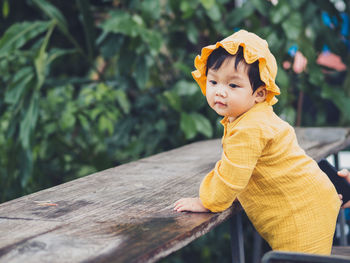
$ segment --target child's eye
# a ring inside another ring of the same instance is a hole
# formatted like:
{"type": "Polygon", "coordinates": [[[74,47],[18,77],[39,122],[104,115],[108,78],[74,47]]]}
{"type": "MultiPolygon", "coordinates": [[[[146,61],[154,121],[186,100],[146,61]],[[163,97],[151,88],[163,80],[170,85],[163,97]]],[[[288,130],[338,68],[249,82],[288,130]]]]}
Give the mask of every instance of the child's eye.
{"type": "Polygon", "coordinates": [[[209,81],[209,82],[214,85],[218,84],[217,83],[216,81],[212,80],[209,81]]]}
{"type": "Polygon", "coordinates": [[[228,85],[231,86],[229,87],[235,88],[239,86],[237,85],[232,83],[228,85]]]}

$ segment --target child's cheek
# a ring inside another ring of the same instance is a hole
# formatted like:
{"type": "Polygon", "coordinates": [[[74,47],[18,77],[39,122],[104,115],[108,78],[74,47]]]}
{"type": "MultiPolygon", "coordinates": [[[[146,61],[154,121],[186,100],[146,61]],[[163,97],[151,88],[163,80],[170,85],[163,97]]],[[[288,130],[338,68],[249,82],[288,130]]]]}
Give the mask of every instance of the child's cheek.
{"type": "Polygon", "coordinates": [[[211,88],[208,84],[207,86],[206,91],[206,98],[208,102],[212,99],[214,98],[213,91],[212,86],[211,88]]]}
{"type": "Polygon", "coordinates": [[[212,97],[207,97],[207,102],[210,107],[214,110],[216,109],[213,107],[215,107],[214,98],[212,97]]]}
{"type": "Polygon", "coordinates": [[[206,95],[207,99],[214,98],[214,96],[215,92],[213,87],[209,84],[207,84],[206,93],[206,95]]]}

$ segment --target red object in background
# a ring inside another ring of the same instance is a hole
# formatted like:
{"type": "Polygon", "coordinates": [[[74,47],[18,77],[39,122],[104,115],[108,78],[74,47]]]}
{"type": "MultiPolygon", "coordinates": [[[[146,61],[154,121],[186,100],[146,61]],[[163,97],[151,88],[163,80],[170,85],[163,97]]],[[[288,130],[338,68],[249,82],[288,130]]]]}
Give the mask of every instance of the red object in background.
{"type": "Polygon", "coordinates": [[[295,73],[299,74],[305,70],[306,68],[307,63],[307,59],[304,56],[300,51],[297,51],[294,58],[293,69],[295,73]]]}
{"type": "MultiPolygon", "coordinates": [[[[320,65],[323,66],[333,69],[337,71],[343,71],[347,69],[347,66],[342,62],[341,58],[337,55],[328,51],[326,52],[322,52],[318,57],[316,62],[320,65]]],[[[301,52],[297,51],[294,58],[293,65],[293,71],[298,74],[299,74],[305,70],[306,68],[307,63],[307,59],[305,58],[301,52]]],[[[283,67],[284,69],[288,69],[292,66],[290,62],[288,61],[284,61],[283,63],[283,67]]]]}
{"type": "Polygon", "coordinates": [[[344,64],[339,56],[333,53],[329,52],[322,52],[317,59],[317,63],[320,65],[325,66],[329,68],[334,69],[338,71],[343,71],[347,68],[345,64],[344,64]]]}

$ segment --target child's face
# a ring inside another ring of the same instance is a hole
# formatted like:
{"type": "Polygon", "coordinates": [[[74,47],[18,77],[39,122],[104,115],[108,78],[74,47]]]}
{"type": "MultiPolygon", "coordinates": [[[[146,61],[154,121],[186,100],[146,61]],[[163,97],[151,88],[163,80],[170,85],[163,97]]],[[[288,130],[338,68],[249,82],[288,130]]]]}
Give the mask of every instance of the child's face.
{"type": "Polygon", "coordinates": [[[209,69],[207,74],[206,95],[207,101],[210,107],[220,115],[222,116],[229,117],[229,121],[231,122],[254,106],[257,103],[261,100],[256,98],[260,88],[253,93],[252,87],[247,72],[247,66],[242,63],[238,64],[237,71],[235,68],[235,57],[226,59],[218,70],[209,69]]]}

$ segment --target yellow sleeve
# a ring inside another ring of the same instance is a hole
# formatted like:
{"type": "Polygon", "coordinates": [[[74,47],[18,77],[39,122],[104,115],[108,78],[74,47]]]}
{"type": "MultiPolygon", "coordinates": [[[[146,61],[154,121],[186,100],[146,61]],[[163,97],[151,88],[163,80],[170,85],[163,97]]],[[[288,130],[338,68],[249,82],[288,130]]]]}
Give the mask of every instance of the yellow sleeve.
{"type": "Polygon", "coordinates": [[[247,185],[258,160],[265,145],[265,140],[261,134],[261,130],[256,128],[243,128],[233,130],[223,141],[223,152],[221,160],[216,163],[215,167],[203,180],[201,184],[199,196],[204,206],[212,212],[220,212],[230,207],[237,196],[247,185]]]}

